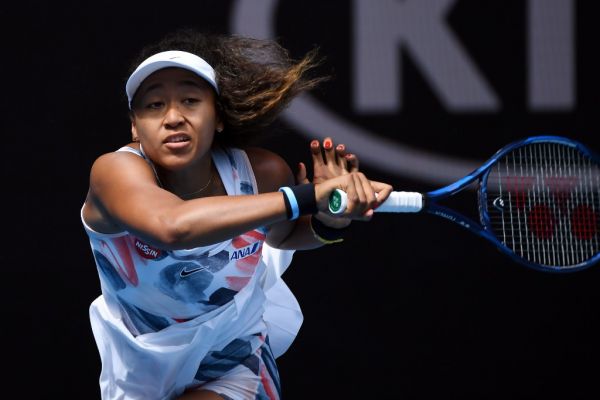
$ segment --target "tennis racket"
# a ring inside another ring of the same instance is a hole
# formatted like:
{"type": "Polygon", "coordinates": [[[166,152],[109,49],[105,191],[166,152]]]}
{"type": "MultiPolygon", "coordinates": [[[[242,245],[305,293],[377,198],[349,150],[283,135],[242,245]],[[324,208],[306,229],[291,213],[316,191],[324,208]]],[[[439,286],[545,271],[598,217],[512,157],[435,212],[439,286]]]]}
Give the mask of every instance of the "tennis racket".
{"type": "MultiPolygon", "coordinates": [[[[380,213],[393,213],[426,212],[449,220],[487,239],[516,262],[543,272],[572,272],[586,268],[597,262],[600,257],[599,225],[600,221],[600,158],[582,144],[568,138],[556,136],[534,136],[510,144],[502,148],[480,167],[452,184],[426,193],[395,191],[374,211],[380,213]],[[455,210],[443,206],[438,203],[456,194],[471,185],[478,183],[477,204],[479,223],[455,210]]],[[[345,210],[347,202],[346,193],[338,189],[330,195],[329,206],[331,213],[338,214],[345,210]]]]}

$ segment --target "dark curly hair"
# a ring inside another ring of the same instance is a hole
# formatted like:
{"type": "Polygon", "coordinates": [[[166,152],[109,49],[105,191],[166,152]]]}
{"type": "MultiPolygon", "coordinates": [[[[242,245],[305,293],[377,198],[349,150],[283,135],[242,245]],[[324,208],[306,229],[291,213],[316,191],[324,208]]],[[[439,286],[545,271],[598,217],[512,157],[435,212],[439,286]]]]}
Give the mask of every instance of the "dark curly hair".
{"type": "Polygon", "coordinates": [[[154,54],[170,50],[178,50],[193,53],[203,58],[214,68],[220,93],[216,101],[217,110],[224,123],[225,131],[214,138],[217,142],[224,145],[241,146],[255,142],[276,119],[294,97],[305,91],[311,90],[330,77],[326,76],[309,77],[308,71],[321,64],[322,59],[317,59],[317,49],[310,50],[301,60],[292,60],[288,51],[275,40],[269,39],[257,39],[243,36],[201,32],[190,28],[184,28],[171,33],[156,43],[143,48],[130,69],[130,74],[144,60],[154,54]]]}

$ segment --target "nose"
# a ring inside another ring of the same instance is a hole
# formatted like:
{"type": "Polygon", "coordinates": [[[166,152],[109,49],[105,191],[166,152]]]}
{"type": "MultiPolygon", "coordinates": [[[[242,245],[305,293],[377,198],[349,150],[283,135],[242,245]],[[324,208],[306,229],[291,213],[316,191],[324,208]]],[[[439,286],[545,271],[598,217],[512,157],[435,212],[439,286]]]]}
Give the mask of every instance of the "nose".
{"type": "Polygon", "coordinates": [[[177,126],[184,121],[183,115],[177,104],[171,103],[167,106],[164,122],[167,127],[173,127],[177,126]]]}

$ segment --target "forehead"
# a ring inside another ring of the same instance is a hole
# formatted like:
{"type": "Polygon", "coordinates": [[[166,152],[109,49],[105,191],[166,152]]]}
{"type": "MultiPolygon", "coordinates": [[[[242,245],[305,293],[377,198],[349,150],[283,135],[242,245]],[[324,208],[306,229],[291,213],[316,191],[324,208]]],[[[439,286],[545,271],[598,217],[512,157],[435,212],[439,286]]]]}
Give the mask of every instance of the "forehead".
{"type": "Polygon", "coordinates": [[[138,91],[141,94],[155,88],[160,88],[169,85],[195,86],[201,89],[210,90],[210,86],[204,79],[193,72],[186,69],[174,67],[168,67],[154,72],[143,81],[138,91]]]}

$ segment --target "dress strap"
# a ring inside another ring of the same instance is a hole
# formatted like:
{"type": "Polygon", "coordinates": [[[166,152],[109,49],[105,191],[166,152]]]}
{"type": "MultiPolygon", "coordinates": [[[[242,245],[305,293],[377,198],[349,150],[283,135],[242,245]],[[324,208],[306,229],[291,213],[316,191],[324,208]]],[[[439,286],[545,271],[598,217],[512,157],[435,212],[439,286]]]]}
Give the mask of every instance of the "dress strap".
{"type": "Polygon", "coordinates": [[[145,159],[146,157],[138,150],[128,146],[124,146],[116,150],[118,152],[129,152],[137,155],[145,159]]]}

